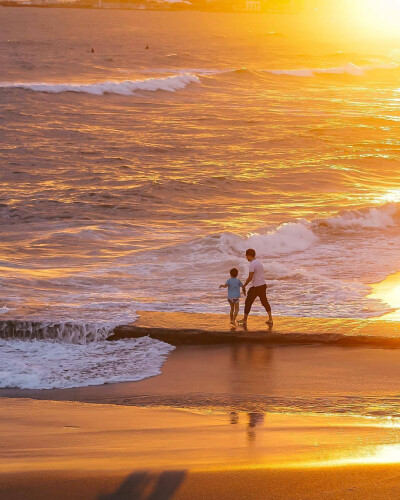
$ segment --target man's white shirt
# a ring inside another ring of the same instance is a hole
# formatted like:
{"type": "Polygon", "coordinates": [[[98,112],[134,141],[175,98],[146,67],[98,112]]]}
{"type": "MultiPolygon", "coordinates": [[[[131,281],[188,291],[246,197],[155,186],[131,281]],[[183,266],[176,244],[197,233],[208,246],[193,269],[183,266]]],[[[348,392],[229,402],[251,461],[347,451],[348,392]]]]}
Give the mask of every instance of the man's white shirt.
{"type": "Polygon", "coordinates": [[[264,277],[264,270],[262,262],[258,259],[255,259],[249,263],[249,272],[254,272],[253,278],[250,284],[255,287],[261,286],[265,284],[266,283],[264,277]]]}

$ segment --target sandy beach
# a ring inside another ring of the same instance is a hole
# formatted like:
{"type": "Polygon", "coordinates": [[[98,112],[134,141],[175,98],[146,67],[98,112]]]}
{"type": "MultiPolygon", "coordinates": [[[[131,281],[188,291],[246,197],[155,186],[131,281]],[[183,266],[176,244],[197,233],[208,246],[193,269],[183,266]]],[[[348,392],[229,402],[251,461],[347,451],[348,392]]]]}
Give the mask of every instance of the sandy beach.
{"type": "Polygon", "coordinates": [[[134,408],[80,403],[3,399],[1,406],[1,498],[5,500],[61,498],[66,499],[173,499],[237,498],[278,499],[333,498],[393,498],[400,493],[400,464],[390,464],[399,458],[399,423],[380,419],[302,415],[267,415],[263,421],[256,416],[240,413],[235,415],[167,409],[134,408]]]}
{"type": "Polygon", "coordinates": [[[162,369],[162,375],[135,382],[66,389],[41,390],[1,389],[0,428],[2,437],[1,452],[0,498],[5,500],[90,499],[106,500],[141,499],[260,499],[380,499],[395,498],[400,492],[400,414],[397,418],[400,350],[316,345],[304,346],[235,345],[179,346],[169,356],[162,369]]]}

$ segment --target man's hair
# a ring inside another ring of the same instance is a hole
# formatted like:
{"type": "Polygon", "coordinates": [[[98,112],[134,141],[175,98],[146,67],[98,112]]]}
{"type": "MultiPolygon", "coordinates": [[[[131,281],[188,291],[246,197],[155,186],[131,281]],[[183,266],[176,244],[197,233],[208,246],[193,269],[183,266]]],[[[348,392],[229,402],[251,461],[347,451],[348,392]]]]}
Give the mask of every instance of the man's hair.
{"type": "Polygon", "coordinates": [[[238,269],[234,268],[233,267],[230,271],[230,273],[231,277],[236,278],[238,275],[238,269]]]}
{"type": "Polygon", "coordinates": [[[255,257],[256,255],[256,253],[254,249],[247,249],[246,252],[246,256],[248,256],[255,257]]]}

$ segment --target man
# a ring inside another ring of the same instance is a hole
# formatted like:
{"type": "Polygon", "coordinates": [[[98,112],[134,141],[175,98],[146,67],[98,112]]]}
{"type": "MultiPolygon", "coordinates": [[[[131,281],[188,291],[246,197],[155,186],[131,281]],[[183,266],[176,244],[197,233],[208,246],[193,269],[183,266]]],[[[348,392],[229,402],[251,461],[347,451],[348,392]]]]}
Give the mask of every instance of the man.
{"type": "Polygon", "coordinates": [[[256,298],[259,297],[261,302],[268,314],[269,318],[266,322],[267,325],[272,326],[273,322],[271,308],[266,296],[266,285],[264,277],[264,270],[262,262],[256,258],[256,253],[254,249],[248,249],[246,252],[246,257],[249,262],[249,275],[244,285],[244,290],[248,284],[251,283],[251,287],[249,288],[245,302],[244,314],[243,319],[238,322],[245,327],[247,326],[247,319],[251,309],[251,307],[256,298]]]}

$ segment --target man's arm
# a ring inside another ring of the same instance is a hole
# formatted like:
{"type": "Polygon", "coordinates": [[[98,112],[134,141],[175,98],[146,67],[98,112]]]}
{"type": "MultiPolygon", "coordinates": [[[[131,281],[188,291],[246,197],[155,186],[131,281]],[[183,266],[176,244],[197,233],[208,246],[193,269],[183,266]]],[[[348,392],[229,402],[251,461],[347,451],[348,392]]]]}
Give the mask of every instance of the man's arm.
{"type": "Polygon", "coordinates": [[[249,272],[249,275],[244,285],[244,288],[251,282],[253,278],[254,272],[249,272]]]}

